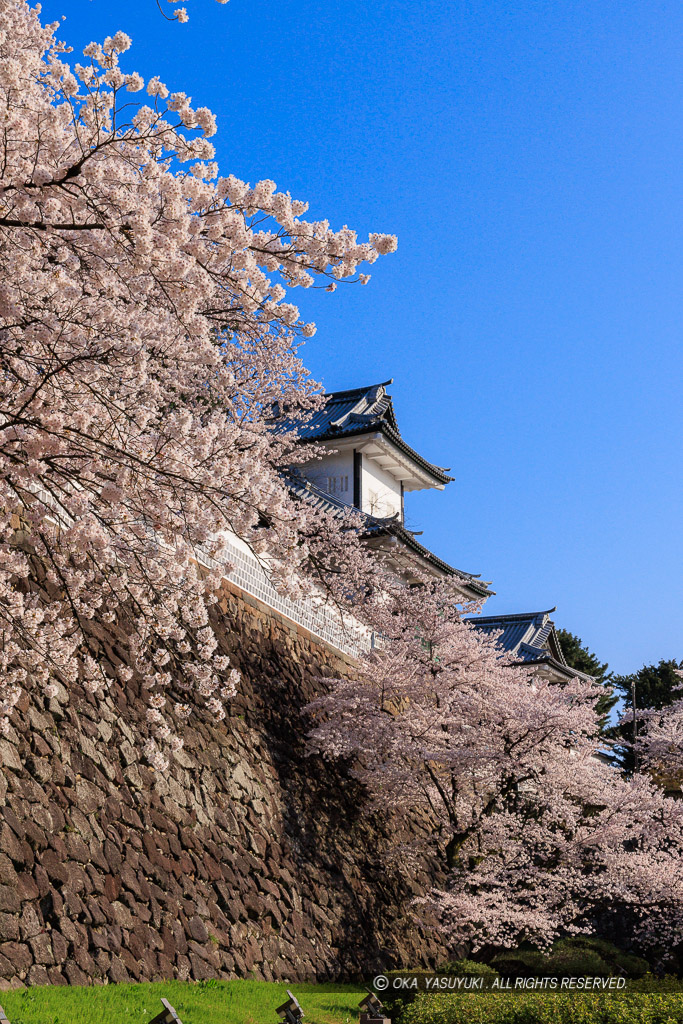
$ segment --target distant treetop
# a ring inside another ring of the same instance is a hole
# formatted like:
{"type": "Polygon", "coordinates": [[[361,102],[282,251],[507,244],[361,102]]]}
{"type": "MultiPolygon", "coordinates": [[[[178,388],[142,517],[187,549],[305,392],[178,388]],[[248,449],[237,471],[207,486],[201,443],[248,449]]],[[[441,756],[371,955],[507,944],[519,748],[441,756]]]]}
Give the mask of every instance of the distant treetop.
{"type": "Polygon", "coordinates": [[[562,652],[568,665],[569,666],[594,677],[596,681],[603,684],[611,678],[612,674],[608,672],[608,664],[600,662],[597,656],[584,645],[582,640],[577,636],[564,629],[557,629],[556,633],[561,646],[562,652]]]}

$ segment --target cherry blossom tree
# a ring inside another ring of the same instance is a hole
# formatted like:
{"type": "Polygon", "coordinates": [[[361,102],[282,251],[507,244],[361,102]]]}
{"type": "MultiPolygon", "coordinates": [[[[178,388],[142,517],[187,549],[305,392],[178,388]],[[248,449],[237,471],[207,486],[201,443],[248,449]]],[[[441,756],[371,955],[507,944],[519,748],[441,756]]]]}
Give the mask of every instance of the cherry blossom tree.
{"type": "MultiPolygon", "coordinates": [[[[680,694],[683,690],[683,670],[669,667],[672,663],[661,663],[667,665],[670,676],[681,681],[672,687],[672,695],[678,698],[661,707],[641,708],[635,712],[637,732],[636,743],[629,745],[635,751],[639,767],[652,775],[658,783],[673,791],[680,790],[683,785],[683,698],[680,694]]],[[[634,713],[632,708],[621,719],[620,725],[632,726],[634,713]]]]}
{"type": "Polygon", "coordinates": [[[315,389],[297,355],[298,338],[313,336],[315,325],[303,322],[287,291],[320,283],[331,292],[340,280],[368,282],[357,268],[396,248],[394,236],[375,234],[362,243],[348,227],[333,231],[327,221],[306,219],[307,206],[265,179],[252,186],[231,175],[219,178],[210,137],[217,131],[213,114],[154,77],[146,83],[146,101],[137,100],[146,82],[120,65],[131,40],[122,32],[86,47],[84,63],[67,63],[67,49],[24,0],[0,0],[0,656],[2,716],[7,717],[24,687],[42,688],[47,697],[79,680],[95,695],[110,684],[92,624],[122,628],[131,654],[117,671],[124,680],[135,673],[149,693],[150,739],[145,752],[158,769],[165,765],[169,745],[179,747],[167,712],[188,715],[192,696],[200,695],[218,717],[236,682],[236,672],[217,651],[208,613],[224,576],[224,538],[230,530],[277,564],[277,586],[296,590],[310,567],[334,556],[336,566],[354,562],[354,531],[291,499],[281,469],[297,460],[292,438],[267,428],[274,401],[304,410],[316,407],[315,389]],[[170,709],[167,696],[171,681],[189,695],[170,709]]]}
{"type": "Polygon", "coordinates": [[[102,627],[117,629],[129,645],[128,655],[115,669],[123,680],[135,675],[148,693],[150,738],[144,752],[158,770],[181,741],[171,724],[199,695],[219,718],[237,682],[237,672],[217,651],[209,613],[222,584],[225,536],[233,531],[270,564],[278,586],[296,594],[325,576],[332,597],[382,634],[382,646],[361,659],[355,678],[334,681],[311,709],[319,718],[310,742],[327,755],[352,757],[354,773],[399,822],[403,813],[428,811],[433,831],[426,833],[445,860],[450,886],[432,896],[451,935],[506,945],[524,935],[542,943],[562,929],[589,928],[591,907],[616,896],[648,910],[641,926],[646,936],[666,917],[669,937],[681,934],[680,809],[643,779],[622,780],[596,758],[595,688],[577,681],[555,688],[504,662],[494,644],[461,621],[454,592],[437,585],[409,591],[361,554],[353,515],[332,517],[292,497],[282,472],[297,459],[293,438],[268,429],[274,402],[306,411],[320,400],[297,355],[298,339],[315,333],[289,298],[291,288],[369,279],[358,267],[397,247],[393,236],[377,234],[360,243],[353,231],[306,218],[307,206],[264,179],[252,186],[231,175],[219,178],[210,137],[216,132],[213,115],[155,77],[146,82],[147,101],[135,101],[146,84],[120,63],[131,42],[123,32],[85,49],[85,63],[68,64],[65,49],[24,0],[0,0],[0,711],[6,720],[24,687],[46,695],[79,682],[96,696],[112,683],[98,637],[102,627]],[[170,705],[170,689],[186,690],[187,698],[170,705]]]}
{"type": "Polygon", "coordinates": [[[414,852],[430,849],[440,855],[449,882],[423,900],[436,910],[453,944],[468,943],[474,948],[512,946],[526,939],[545,946],[560,934],[592,930],[597,916],[618,906],[636,916],[634,928],[642,942],[683,937],[683,809],[654,788],[647,779],[625,780],[597,756],[602,744],[595,706],[601,687],[576,679],[561,687],[542,680],[527,667],[510,664],[495,642],[461,619],[456,595],[442,585],[427,584],[408,593],[397,587],[390,594],[385,586],[372,611],[383,645],[362,658],[356,677],[327,681],[327,692],[308,706],[316,721],[310,735],[311,750],[349,760],[351,773],[365,785],[375,806],[388,812],[396,830],[396,847],[404,860],[408,850],[401,823],[427,817],[414,852]]]}

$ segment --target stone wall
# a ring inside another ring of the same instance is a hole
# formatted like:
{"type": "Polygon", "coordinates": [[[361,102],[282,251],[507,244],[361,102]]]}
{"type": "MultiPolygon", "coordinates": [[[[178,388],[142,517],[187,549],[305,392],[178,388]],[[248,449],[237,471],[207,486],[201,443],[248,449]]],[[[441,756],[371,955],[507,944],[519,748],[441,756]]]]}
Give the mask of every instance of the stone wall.
{"type": "MultiPolygon", "coordinates": [[[[103,705],[84,692],[62,692],[51,701],[25,696],[12,716],[12,728],[0,744],[0,987],[28,984],[82,984],[177,977],[196,979],[242,976],[292,980],[370,977],[382,967],[432,965],[445,955],[430,924],[416,922],[410,901],[437,877],[433,864],[421,864],[408,877],[386,860],[387,830],[380,816],[369,814],[359,789],[346,774],[304,754],[302,708],[319,686],[317,676],[352,671],[352,663],[315,641],[306,631],[232,591],[222,606],[221,645],[243,672],[243,685],[224,723],[199,712],[184,731],[185,748],[166,774],[157,775],[139,759],[147,731],[140,693],[115,686],[103,705]]],[[[112,637],[99,635],[102,656],[114,666],[124,655],[112,637]]]]}

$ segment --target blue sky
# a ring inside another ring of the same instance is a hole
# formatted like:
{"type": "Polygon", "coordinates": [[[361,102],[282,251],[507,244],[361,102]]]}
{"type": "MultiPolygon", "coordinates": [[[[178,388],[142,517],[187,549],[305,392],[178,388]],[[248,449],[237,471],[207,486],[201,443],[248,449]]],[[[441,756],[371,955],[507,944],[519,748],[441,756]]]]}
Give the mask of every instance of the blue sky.
{"type": "Polygon", "coordinates": [[[268,176],[334,224],[398,234],[399,251],[374,265],[369,286],[292,294],[306,319],[316,319],[319,333],[304,348],[305,364],[331,390],[394,378],[392,392],[403,434],[419,451],[457,476],[445,491],[409,495],[407,516],[429,546],[452,564],[492,580],[498,595],[486,605],[490,613],[556,608],[555,622],[578,634],[610,666],[623,673],[664,657],[682,657],[683,563],[681,284],[683,265],[683,6],[676,0],[575,0],[571,3],[542,0],[230,0],[185,0],[192,19],[184,26],[163,22],[153,0],[45,0],[46,20],[68,16],[60,35],[77,48],[121,28],[134,37],[125,68],[154,75],[212,109],[218,118],[217,152],[220,169],[251,181],[268,176]]]}

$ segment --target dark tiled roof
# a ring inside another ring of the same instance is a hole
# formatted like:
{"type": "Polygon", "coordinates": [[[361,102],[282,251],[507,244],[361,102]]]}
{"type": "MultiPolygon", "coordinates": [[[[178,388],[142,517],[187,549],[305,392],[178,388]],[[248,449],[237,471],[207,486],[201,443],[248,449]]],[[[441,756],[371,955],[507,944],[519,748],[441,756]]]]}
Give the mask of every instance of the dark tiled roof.
{"type": "Polygon", "coordinates": [[[447,476],[447,471],[427,461],[404,441],[399,431],[391,397],[386,392],[386,387],[391,384],[390,380],[373,386],[329,393],[325,405],[304,422],[287,416],[286,410],[274,409],[274,429],[278,432],[296,430],[301,441],[327,441],[369,433],[381,433],[420,467],[442,484],[448,483],[455,478],[447,476]]]}
{"type": "Polygon", "coordinates": [[[451,566],[430,551],[416,540],[414,534],[404,528],[394,517],[390,520],[378,521],[377,526],[367,529],[367,536],[391,535],[398,538],[409,548],[447,575],[454,576],[464,583],[478,597],[489,597],[496,593],[489,589],[489,584],[481,580],[477,575],[466,573],[451,566]]]}
{"type": "Polygon", "coordinates": [[[591,677],[568,666],[561,649],[553,621],[548,617],[556,608],[552,608],[547,611],[495,616],[473,616],[466,619],[474,626],[486,634],[499,633],[497,644],[517,661],[523,663],[547,664],[568,678],[575,676],[587,679],[591,677]]]}
{"type": "MultiPolygon", "coordinates": [[[[549,638],[554,625],[549,617],[554,608],[546,611],[511,615],[487,616],[475,616],[469,620],[479,629],[488,634],[499,632],[498,646],[525,661],[532,661],[549,653],[549,638]]],[[[564,664],[564,659],[558,646],[558,652],[564,664]]]]}
{"type": "Polygon", "coordinates": [[[296,471],[290,471],[285,477],[287,485],[292,493],[302,500],[330,514],[340,517],[350,512],[360,516],[363,524],[363,537],[394,536],[423,559],[447,575],[452,576],[460,581],[478,597],[490,597],[493,593],[486,582],[482,581],[476,576],[454,568],[434,554],[416,540],[414,535],[399,523],[396,517],[381,518],[362,512],[333,495],[326,493],[296,471]]]}

